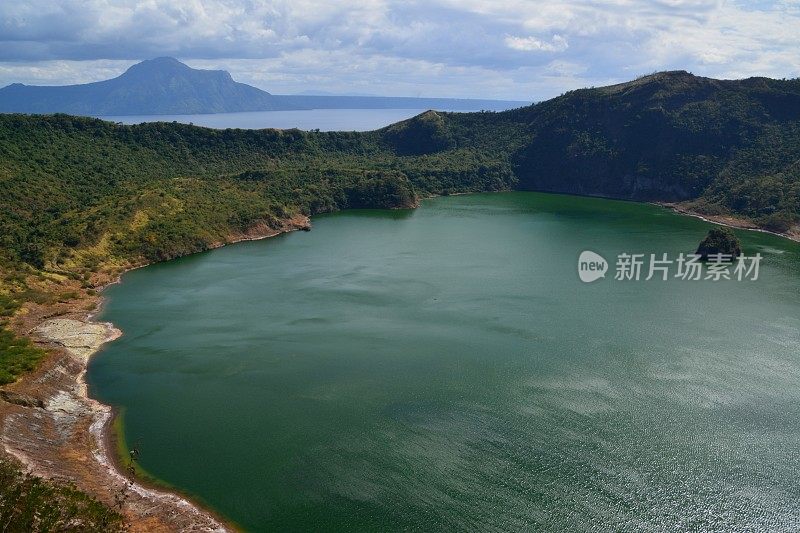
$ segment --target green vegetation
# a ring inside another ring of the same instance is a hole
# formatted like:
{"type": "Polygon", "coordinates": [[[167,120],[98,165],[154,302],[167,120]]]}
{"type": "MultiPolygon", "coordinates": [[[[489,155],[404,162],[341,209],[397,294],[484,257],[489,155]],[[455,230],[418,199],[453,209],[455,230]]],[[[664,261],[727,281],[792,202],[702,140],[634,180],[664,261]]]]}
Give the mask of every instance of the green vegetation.
{"type": "Polygon", "coordinates": [[[17,301],[6,295],[0,293],[0,321],[5,317],[11,316],[17,309],[19,305],[17,301]]]}
{"type": "Polygon", "coordinates": [[[514,154],[515,171],[523,188],[644,200],[693,201],[690,207],[708,214],[734,214],[750,218],[762,226],[784,232],[800,220],[800,80],[753,78],[736,82],[697,77],[685,72],[664,72],[612,87],[574,91],[536,106],[508,112],[528,124],[529,142],[514,154]]]}
{"type": "Polygon", "coordinates": [[[123,518],[120,514],[76,489],[73,485],[45,481],[39,478],[21,472],[13,465],[7,461],[0,459],[0,528],[7,533],[66,531],[97,532],[112,532],[124,530],[123,518]]]}
{"type": "Polygon", "coordinates": [[[19,302],[6,295],[0,294],[0,385],[11,383],[24,373],[34,370],[45,355],[45,351],[34,346],[29,339],[17,336],[3,327],[3,321],[13,314],[19,306],[19,302]]]}
{"type": "Polygon", "coordinates": [[[0,328],[0,385],[11,383],[15,381],[19,376],[36,368],[46,353],[44,350],[34,346],[30,340],[26,338],[16,336],[10,331],[4,328],[0,328]]]}
{"type": "Polygon", "coordinates": [[[222,131],[166,123],[120,126],[92,119],[63,116],[0,116],[0,194],[9,208],[0,213],[0,264],[18,272],[21,267],[62,273],[78,279],[96,270],[101,265],[160,260],[198,251],[263,221],[271,225],[296,213],[312,214],[350,207],[409,207],[418,196],[453,192],[509,189],[515,182],[505,155],[488,156],[471,149],[400,158],[378,133],[307,133],[294,130],[222,131]]]}

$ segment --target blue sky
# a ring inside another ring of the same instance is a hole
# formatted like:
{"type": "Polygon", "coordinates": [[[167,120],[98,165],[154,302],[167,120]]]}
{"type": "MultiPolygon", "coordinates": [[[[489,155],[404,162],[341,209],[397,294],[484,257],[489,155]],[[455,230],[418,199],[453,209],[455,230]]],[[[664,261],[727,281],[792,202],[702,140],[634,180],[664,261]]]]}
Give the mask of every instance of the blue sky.
{"type": "Polygon", "coordinates": [[[385,0],[330,1],[311,0],[1,0],[0,5],[0,87],[13,82],[50,85],[89,82],[116,76],[138,60],[166,55],[175,56],[193,67],[228,69],[236,79],[278,94],[311,90],[389,95],[475,97],[539,100],[576,88],[614,83],[658,70],[683,69],[708,77],[737,78],[759,75],[783,78],[800,76],[800,0],[757,1],[685,0],[532,1],[450,0],[401,1],[385,0]]]}

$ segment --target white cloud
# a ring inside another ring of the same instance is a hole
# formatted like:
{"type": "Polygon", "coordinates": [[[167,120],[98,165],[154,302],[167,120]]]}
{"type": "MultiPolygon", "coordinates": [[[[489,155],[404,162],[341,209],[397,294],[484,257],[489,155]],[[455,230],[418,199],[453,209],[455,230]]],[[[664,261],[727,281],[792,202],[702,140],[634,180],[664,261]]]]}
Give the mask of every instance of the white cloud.
{"type": "Polygon", "coordinates": [[[230,70],[234,77],[274,92],[292,92],[310,89],[396,94],[491,96],[539,99],[571,88],[622,80],[654,70],[685,69],[703,75],[721,77],[760,75],[790,77],[800,76],[800,6],[797,0],[758,1],[724,0],[508,0],[487,2],[482,0],[232,0],[23,0],[0,2],[0,85],[16,81],[53,84],[85,82],[118,74],[134,61],[169,54],[196,66],[206,65],[230,70]]]}
{"type": "Polygon", "coordinates": [[[557,34],[552,37],[550,41],[543,41],[534,37],[529,37],[507,36],[504,40],[505,44],[510,48],[515,50],[524,51],[564,52],[568,47],[568,42],[561,36],[557,34]]]}

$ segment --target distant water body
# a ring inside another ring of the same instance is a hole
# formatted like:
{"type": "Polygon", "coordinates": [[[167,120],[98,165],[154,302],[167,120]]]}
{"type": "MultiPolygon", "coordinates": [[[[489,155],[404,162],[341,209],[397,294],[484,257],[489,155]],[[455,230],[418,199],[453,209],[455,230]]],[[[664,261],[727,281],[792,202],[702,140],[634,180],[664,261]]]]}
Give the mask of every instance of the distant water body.
{"type": "Polygon", "coordinates": [[[796,531],[800,520],[800,245],[771,235],[739,231],[746,254],[764,255],[759,281],[614,281],[614,262],[619,253],[691,253],[711,225],[651,205],[533,193],[503,193],[437,198],[412,211],[352,211],[314,218],[314,230],[236,245],[132,271],[110,289],[102,320],[112,320],[125,334],[92,360],[88,375],[91,395],[124,409],[126,441],[140,449],[140,463],[155,476],[191,493],[250,531],[796,531]],[[577,278],[577,258],[587,247],[610,260],[608,277],[586,285],[577,278]]]}
{"type": "Polygon", "coordinates": [[[313,110],[278,111],[183,115],[102,116],[97,118],[127,124],[136,124],[148,122],[176,122],[220,129],[229,128],[251,129],[274,128],[282,129],[297,128],[302,130],[341,131],[371,131],[410,118],[427,110],[425,109],[318,109],[313,110]]]}

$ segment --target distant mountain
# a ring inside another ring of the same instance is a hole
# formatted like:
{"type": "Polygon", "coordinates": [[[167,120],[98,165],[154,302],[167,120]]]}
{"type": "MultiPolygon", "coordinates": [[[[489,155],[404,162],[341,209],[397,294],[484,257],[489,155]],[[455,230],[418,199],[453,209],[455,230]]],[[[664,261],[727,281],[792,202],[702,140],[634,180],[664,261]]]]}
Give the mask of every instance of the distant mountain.
{"type": "Polygon", "coordinates": [[[61,86],[32,86],[16,83],[0,89],[0,112],[14,112],[44,114],[57,112],[93,116],[127,115],[189,114],[284,110],[346,108],[371,109],[402,108],[411,109],[431,108],[453,110],[501,110],[528,104],[524,102],[430,98],[414,98],[314,95],[274,95],[252,86],[234,81],[228,72],[194,69],[173,58],[163,57],[137,63],[117,78],[88,84],[61,86]]]}
{"type": "Polygon", "coordinates": [[[269,93],[248,85],[235,82],[228,72],[193,69],[173,58],[164,57],[144,61],[133,66],[117,78],[88,84],[63,86],[28,86],[21,84],[12,84],[0,90],[0,112],[50,113],[59,112],[82,115],[180,114],[233,112],[242,111],[269,110],[282,108],[269,93]]]}

